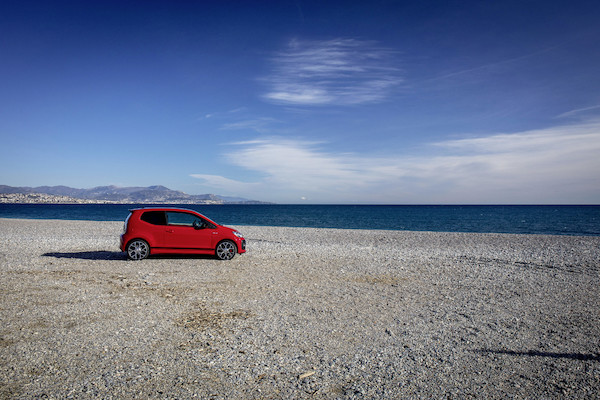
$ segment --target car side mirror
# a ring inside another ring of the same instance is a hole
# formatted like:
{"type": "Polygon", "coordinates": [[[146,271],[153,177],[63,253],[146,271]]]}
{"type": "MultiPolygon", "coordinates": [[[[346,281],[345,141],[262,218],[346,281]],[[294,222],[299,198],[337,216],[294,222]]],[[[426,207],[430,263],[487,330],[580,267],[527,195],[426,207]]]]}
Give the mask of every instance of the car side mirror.
{"type": "Polygon", "coordinates": [[[205,227],[205,224],[197,220],[196,219],[193,223],[193,227],[197,230],[202,229],[205,227]]]}

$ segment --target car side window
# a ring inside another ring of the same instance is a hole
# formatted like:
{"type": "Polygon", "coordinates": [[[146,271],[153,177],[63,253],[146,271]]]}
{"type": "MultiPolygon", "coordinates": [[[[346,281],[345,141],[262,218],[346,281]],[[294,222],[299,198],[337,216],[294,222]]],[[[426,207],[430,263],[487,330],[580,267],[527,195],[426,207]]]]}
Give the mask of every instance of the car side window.
{"type": "Polygon", "coordinates": [[[167,224],[166,220],[165,213],[164,211],[146,211],[148,212],[144,212],[140,218],[141,220],[154,225],[165,225],[167,224]]]}
{"type": "Polygon", "coordinates": [[[195,215],[186,213],[178,212],[166,212],[168,225],[188,226],[192,227],[195,224],[200,224],[200,225],[204,224],[204,220],[199,217],[195,215]]]}

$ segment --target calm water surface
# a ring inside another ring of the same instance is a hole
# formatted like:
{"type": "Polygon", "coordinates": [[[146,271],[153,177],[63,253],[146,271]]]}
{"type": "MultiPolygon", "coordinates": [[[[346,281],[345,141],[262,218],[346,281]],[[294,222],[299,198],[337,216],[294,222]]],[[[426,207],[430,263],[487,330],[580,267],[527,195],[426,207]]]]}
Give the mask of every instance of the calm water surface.
{"type": "MultiPolygon", "coordinates": [[[[595,205],[585,206],[528,206],[517,205],[500,206],[412,205],[193,205],[173,205],[173,207],[181,207],[196,210],[219,223],[231,225],[252,225],[298,227],[316,227],[350,229],[376,229],[454,232],[505,233],[600,236],[600,206],[595,205]]],[[[125,205],[117,204],[103,205],[89,204],[67,205],[17,204],[0,204],[0,218],[53,219],[115,221],[125,220],[129,209],[149,205],[125,205]]]]}

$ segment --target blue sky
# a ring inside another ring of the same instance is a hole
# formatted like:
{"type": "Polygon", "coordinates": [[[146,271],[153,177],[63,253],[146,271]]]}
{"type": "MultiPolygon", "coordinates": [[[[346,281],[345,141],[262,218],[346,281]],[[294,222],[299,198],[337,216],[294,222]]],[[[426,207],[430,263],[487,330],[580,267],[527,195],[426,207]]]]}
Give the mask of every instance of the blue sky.
{"type": "Polygon", "coordinates": [[[409,204],[600,203],[600,1],[31,1],[1,1],[0,7],[0,184],[19,186],[62,185],[85,188],[103,185],[136,186],[162,185],[192,194],[213,193],[281,203],[362,203],[409,204]]]}

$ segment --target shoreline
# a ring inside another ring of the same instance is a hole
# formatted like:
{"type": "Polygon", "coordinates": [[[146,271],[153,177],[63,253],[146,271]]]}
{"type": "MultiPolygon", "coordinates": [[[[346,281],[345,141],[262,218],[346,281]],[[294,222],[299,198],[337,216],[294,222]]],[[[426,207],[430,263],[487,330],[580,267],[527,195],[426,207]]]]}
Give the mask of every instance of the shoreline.
{"type": "Polygon", "coordinates": [[[123,221],[36,220],[0,218],[0,320],[0,397],[15,398],[57,397],[180,398],[335,398],[446,397],[507,398],[511,397],[582,398],[594,396],[600,389],[600,323],[596,315],[600,306],[600,237],[479,233],[441,233],[435,232],[238,226],[248,241],[248,252],[226,263],[209,257],[155,257],[139,262],[129,262],[117,248],[123,221]]]}

